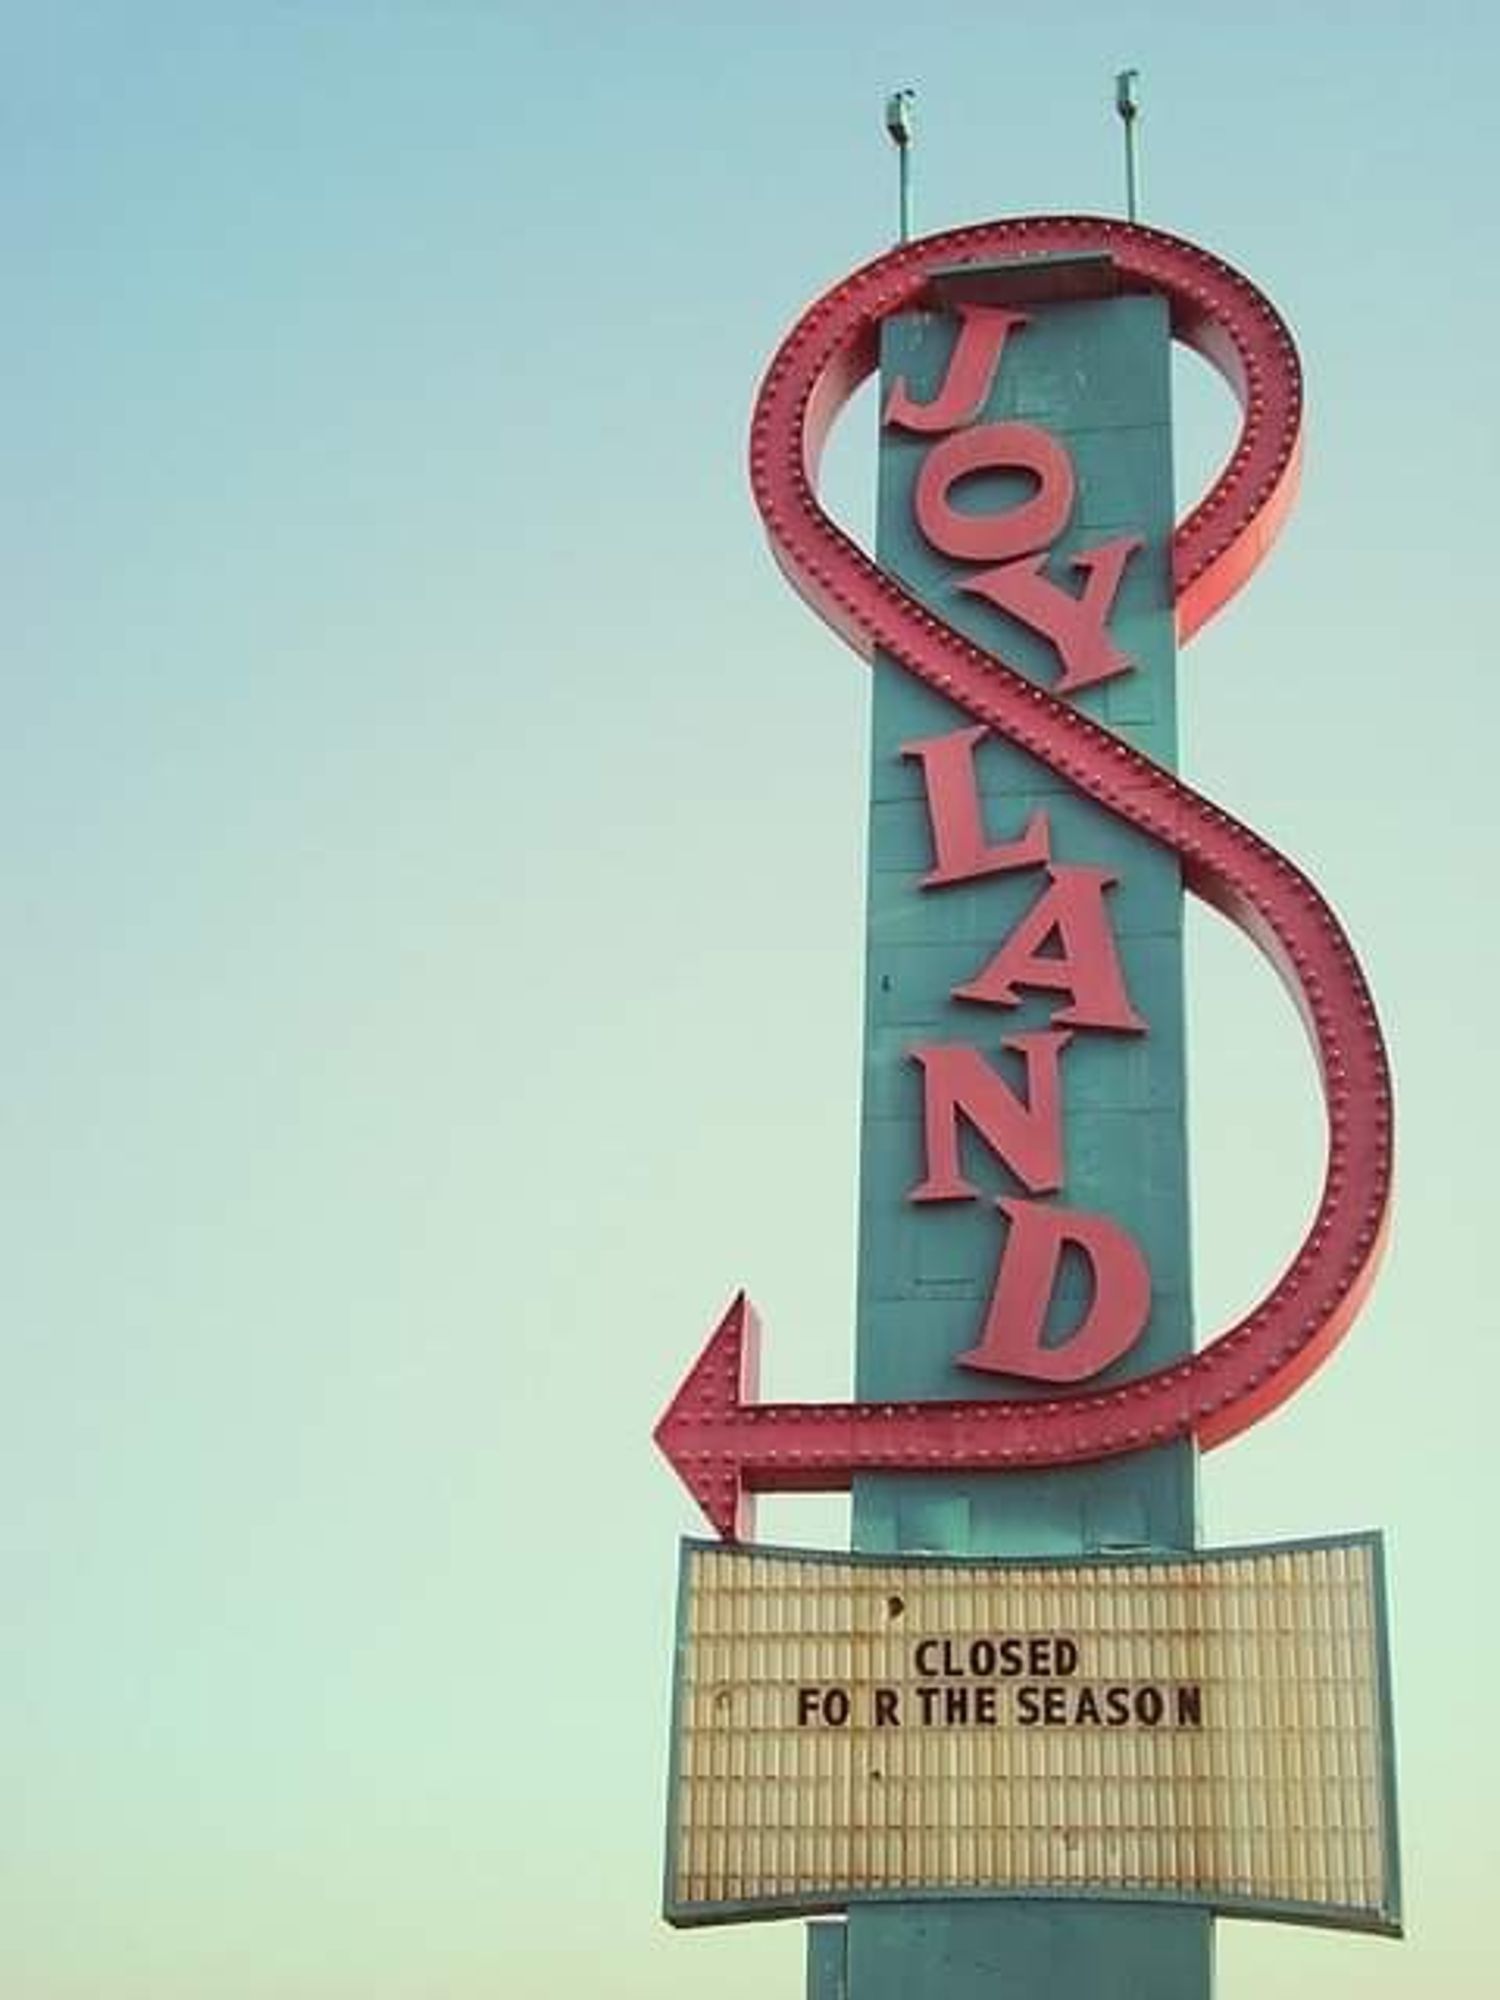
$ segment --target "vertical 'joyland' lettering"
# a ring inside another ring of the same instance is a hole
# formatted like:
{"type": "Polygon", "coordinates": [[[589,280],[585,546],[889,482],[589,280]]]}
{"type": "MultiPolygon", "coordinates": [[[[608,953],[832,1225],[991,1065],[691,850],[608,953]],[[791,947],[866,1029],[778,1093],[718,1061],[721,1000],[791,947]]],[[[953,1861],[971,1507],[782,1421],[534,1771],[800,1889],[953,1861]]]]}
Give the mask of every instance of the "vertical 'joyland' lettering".
{"type": "MultiPolygon", "coordinates": [[[[1033,811],[1019,835],[993,840],[985,826],[975,757],[988,732],[981,725],[905,745],[902,754],[921,765],[934,856],[921,888],[930,891],[1032,867],[1047,870],[1039,892],[979,970],[952,990],[957,1002],[1010,1009],[1029,991],[1057,996],[1049,1029],[1013,1035],[1002,1044],[1024,1064],[1024,1097],[980,1049],[960,1043],[922,1043],[907,1051],[922,1073],[924,1167],[908,1198],[916,1204],[979,1199],[980,1191],[961,1169],[960,1129],[969,1127],[1029,1195],[1057,1194],[1065,1184],[1060,1062],[1073,1030],[1141,1034],[1147,1025],[1131,1003],[1105,896],[1117,878],[1106,870],[1056,860],[1047,813],[1033,811]]],[[[1026,325],[1023,315],[965,306],[945,374],[931,402],[917,404],[902,377],[892,386],[885,423],[933,437],[915,475],[912,504],[919,529],[929,545],[950,558],[989,565],[958,585],[1050,639],[1063,666],[1057,689],[1066,694],[1128,670],[1130,663],[1108,634],[1108,622],[1130,557],[1143,539],[1120,535],[1071,558],[1085,581],[1076,595],[1045,574],[1046,555],[1071,518],[1078,486],[1072,460],[1061,441],[1032,423],[982,421],[1010,337],[1026,325]],[[971,476],[998,472],[1022,477],[1030,490],[998,510],[964,511],[955,492],[971,476]]],[[[1142,1335],[1151,1309],[1151,1276],[1141,1249],[1114,1218],[1018,1198],[999,1200],[1007,1230],[980,1338],[956,1360],[964,1367],[1053,1383],[1084,1382],[1122,1358],[1142,1335]],[[1093,1292],[1072,1330],[1047,1333],[1049,1311],[1065,1254],[1087,1268],[1093,1292]]]]}

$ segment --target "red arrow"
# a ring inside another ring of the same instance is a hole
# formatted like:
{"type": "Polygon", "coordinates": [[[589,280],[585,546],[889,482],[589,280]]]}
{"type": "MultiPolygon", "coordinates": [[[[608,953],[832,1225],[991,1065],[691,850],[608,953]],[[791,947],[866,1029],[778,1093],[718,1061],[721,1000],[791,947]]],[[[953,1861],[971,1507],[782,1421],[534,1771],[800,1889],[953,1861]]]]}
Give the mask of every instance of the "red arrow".
{"type": "MultiPolygon", "coordinates": [[[[1066,1460],[1075,1444],[1074,1427],[1079,1410],[1105,1398],[812,1404],[757,1402],[760,1319],[743,1291],[736,1296],[656,1426],[655,1440],[722,1539],[749,1540],[753,1534],[753,1495],[757,1493],[845,1490],[856,1472],[1000,1471],[1066,1460]]],[[[1128,1423],[1108,1450],[1131,1450],[1156,1441],[1156,1433],[1128,1423]]],[[[1113,1392],[1123,1401],[1129,1389],[1113,1392]]]]}

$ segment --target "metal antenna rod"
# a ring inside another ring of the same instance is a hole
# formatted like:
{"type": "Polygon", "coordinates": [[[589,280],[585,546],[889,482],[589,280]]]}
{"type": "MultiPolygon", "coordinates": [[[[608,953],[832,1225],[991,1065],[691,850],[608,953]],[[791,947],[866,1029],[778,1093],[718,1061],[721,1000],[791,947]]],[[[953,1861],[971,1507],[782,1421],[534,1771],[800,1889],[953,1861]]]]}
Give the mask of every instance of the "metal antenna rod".
{"type": "Polygon", "coordinates": [[[910,156],[913,137],[912,109],[915,101],[915,91],[901,88],[887,98],[885,114],[886,129],[898,152],[899,189],[899,243],[910,242],[912,235],[912,197],[910,156]]]}
{"type": "Polygon", "coordinates": [[[1138,91],[1139,73],[1134,67],[1117,73],[1115,105],[1124,127],[1127,218],[1132,224],[1138,220],[1138,169],[1136,135],[1136,123],[1139,113],[1138,91]]]}

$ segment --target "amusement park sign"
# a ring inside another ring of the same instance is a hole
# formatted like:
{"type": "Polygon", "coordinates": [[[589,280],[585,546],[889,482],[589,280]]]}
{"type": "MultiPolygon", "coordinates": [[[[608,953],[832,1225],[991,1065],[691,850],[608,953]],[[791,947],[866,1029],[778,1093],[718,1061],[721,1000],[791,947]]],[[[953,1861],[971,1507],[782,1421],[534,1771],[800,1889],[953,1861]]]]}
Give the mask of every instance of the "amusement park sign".
{"type": "Polygon", "coordinates": [[[1374,1278],[1389,1222],[1393,1103],[1383,1040],[1364,977],[1335,914],[1306,874],[1176,775],[1174,654],[1248,579],[1287,516],[1301,462],[1301,375],[1287,328],[1257,288],[1206,251],[1134,224],[1071,217],[998,221],[902,245],[832,288],[799,319],[769,367],[751,427],[751,484],[777,559],[800,593],[875,669],[856,1399],[840,1404],[762,1403],[756,1395],[757,1315],[739,1293],[659,1422],[657,1439],[721,1538],[749,1542],[754,1494],[855,1486],[853,1558],[685,1550],[667,1908],[677,1921],[945,1894],[1144,1897],[1394,1929],[1398,1914],[1378,1542],[1303,1545],[1292,1599],[1278,1552],[1196,1553],[1195,1453],[1238,1434],[1289,1397],[1347,1332],[1374,1278]],[[1324,1099],[1327,1162],[1316,1212],[1293,1261],[1240,1321],[1201,1341],[1191,1327],[1180,925],[1185,889],[1246,931],[1280,975],[1311,1037],[1324,1099]],[[1183,523],[1172,525],[1167,353],[1174,338],[1205,355],[1238,397],[1242,429],[1223,473],[1183,523]],[[877,366],[882,376],[880,529],[872,558],[829,520],[815,494],[820,453],[835,414],[877,366]],[[1252,1720],[1273,1655],[1213,1640],[1247,1605],[1251,1629],[1282,1634],[1296,1659],[1271,1751],[1252,1720]],[[881,1604],[922,1611],[887,1630],[881,1604]]]}

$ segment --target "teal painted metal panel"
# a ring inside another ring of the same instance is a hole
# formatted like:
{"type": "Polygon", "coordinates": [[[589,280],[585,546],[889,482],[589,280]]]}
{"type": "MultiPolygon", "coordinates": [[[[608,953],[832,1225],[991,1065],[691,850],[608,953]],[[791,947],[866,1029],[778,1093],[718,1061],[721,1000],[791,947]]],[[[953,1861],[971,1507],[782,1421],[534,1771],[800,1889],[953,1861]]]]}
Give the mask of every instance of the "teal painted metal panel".
{"type": "Polygon", "coordinates": [[[979,1903],[954,1902],[903,1906],[861,1906],[851,1913],[848,1944],[850,2000],[1042,2000],[1163,2000],[1211,1990],[1213,1958],[1213,1919],[1196,1911],[1035,1902],[996,1908],[979,1903]]]}
{"type": "MultiPolygon", "coordinates": [[[[952,1001],[950,988],[977,973],[1037,893],[1031,872],[921,893],[916,882],[933,863],[921,768],[901,746],[965,727],[970,719],[886,660],[876,660],[873,689],[856,1393],[862,1399],[1026,1394],[1025,1386],[956,1368],[954,1357],[977,1342],[1004,1228],[991,1198],[1024,1192],[980,1142],[963,1139],[963,1171],[986,1199],[918,1210],[906,1198],[921,1176],[920,1076],[905,1052],[916,1041],[965,1041],[993,1056],[1004,1036],[1049,1023],[1048,995],[1000,1011],[952,1001]]],[[[1150,1027],[1144,1038],[1079,1032],[1063,1055],[1066,1205],[1111,1213],[1135,1235],[1153,1272],[1152,1315],[1136,1348],[1098,1379],[1108,1385],[1191,1350],[1180,872],[1175,859],[1068,788],[1016,748],[990,739],[978,751],[979,790],[991,839],[1015,837],[1038,806],[1048,811],[1057,858],[1119,872],[1108,905],[1130,996],[1150,1027]]],[[[1173,517],[1168,309],[1160,298],[1130,297],[1027,309],[1028,325],[1012,338],[983,416],[1037,422],[1066,443],[1077,474],[1077,501],[1058,556],[1122,532],[1145,535],[1124,576],[1110,629],[1137,669],[1079,694],[1079,705],[1161,763],[1176,768],[1175,652],[1169,551],[1173,517]]],[[[851,1904],[848,1923],[848,2000],[979,1999],[1204,2000],[1211,1987],[1212,1918],[1202,1910],[1033,1901],[851,1904]]],[[[1134,1457],[1040,1473],[856,1479],[852,1540],[857,1550],[1024,1556],[1197,1544],[1196,1453],[1180,1443],[1134,1457]]],[[[1059,671],[1049,643],[954,587],[966,568],[937,555],[918,533],[912,511],[912,483],[930,438],[881,433],[878,558],[949,622],[1048,688],[1059,671]]],[[[956,322],[945,313],[889,321],[882,332],[882,399],[899,376],[919,401],[931,397],[945,370],[956,322]]],[[[989,474],[969,481],[963,507],[998,506],[1026,491],[989,474]]],[[[1064,1266],[1049,1331],[1086,1303],[1064,1266]]]]}
{"type": "Polygon", "coordinates": [[[847,2000],[847,1930],[844,1921],[812,1921],[807,1925],[806,2000],[847,2000]]]}
{"type": "MultiPolygon", "coordinates": [[[[953,1357],[976,1342],[1004,1230],[991,1201],[917,1206],[906,1197],[921,1176],[920,1073],[905,1053],[915,1041],[968,1042],[995,1056],[1003,1037],[1049,1024],[1054,996],[1031,993],[1006,1010],[953,1001],[950,989],[974,977],[1039,893],[1032,869],[924,893],[916,885],[933,860],[921,768],[901,746],[968,726],[966,715],[882,660],[874,683],[856,1394],[863,1399],[1026,1394],[1023,1387],[954,1368],[953,1357]]],[[[1104,1387],[1190,1350],[1180,874],[1175,857],[1072,791],[1021,752],[991,737],[978,751],[979,788],[992,838],[1017,836],[1035,807],[1048,811],[1057,859],[1117,872],[1108,907],[1131,999],[1150,1026],[1144,1037],[1079,1031],[1062,1057],[1067,1205],[1113,1214],[1139,1242],[1153,1273],[1154,1309],[1141,1342],[1099,1381],[1104,1387]]],[[[1078,704],[1164,764],[1176,765],[1175,665],[1169,556],[1172,522],[1167,311],[1160,299],[1128,298],[1032,309],[1028,326],[1011,339],[985,419],[1038,421],[1066,443],[1077,470],[1077,502],[1059,556],[1128,530],[1147,539],[1126,570],[1111,629],[1137,671],[1081,693],[1078,704]]],[[[1056,681],[1059,663],[1046,640],[954,588],[973,568],[943,559],[919,536],[912,514],[911,485],[930,438],[882,433],[878,552],[882,563],[953,624],[1047,687],[1056,681]]],[[[945,315],[914,315],[886,327],[883,382],[903,376],[919,398],[931,394],[945,366],[954,323],[945,315]]],[[[988,1197],[1025,1192],[977,1139],[964,1135],[965,1174],[988,1197]]],[[[961,506],[998,505],[1007,478],[981,474],[961,506]]],[[[1083,1304],[1088,1279],[1063,1272],[1058,1316],[1083,1304]]],[[[1191,1490],[1174,1543],[1193,1540],[1191,1490]]]]}

